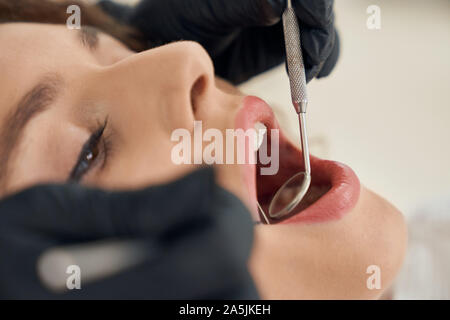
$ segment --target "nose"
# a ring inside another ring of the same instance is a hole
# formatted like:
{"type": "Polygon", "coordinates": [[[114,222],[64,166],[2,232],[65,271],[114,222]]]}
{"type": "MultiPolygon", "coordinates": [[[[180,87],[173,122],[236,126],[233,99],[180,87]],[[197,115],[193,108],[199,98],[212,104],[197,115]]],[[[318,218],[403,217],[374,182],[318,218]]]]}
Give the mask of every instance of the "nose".
{"type": "Polygon", "coordinates": [[[205,99],[216,94],[213,64],[208,54],[199,44],[192,42],[178,42],[132,55],[108,67],[102,67],[86,85],[92,88],[91,95],[105,106],[108,118],[108,126],[112,132],[112,151],[108,161],[110,169],[101,184],[114,188],[127,188],[165,182],[180,176],[189,169],[188,166],[175,166],[170,158],[174,143],[170,140],[174,130],[182,128],[192,131],[194,126],[195,114],[199,105],[209,105],[205,99]]]}
{"type": "Polygon", "coordinates": [[[211,59],[205,49],[197,43],[185,41],[171,44],[133,55],[112,66],[106,72],[106,81],[113,85],[114,89],[110,91],[125,95],[118,98],[118,102],[126,98],[126,104],[132,103],[133,107],[129,106],[129,112],[140,113],[143,118],[148,117],[165,124],[166,129],[172,130],[176,128],[192,126],[195,119],[195,114],[202,99],[215,85],[214,67],[211,59]]]}

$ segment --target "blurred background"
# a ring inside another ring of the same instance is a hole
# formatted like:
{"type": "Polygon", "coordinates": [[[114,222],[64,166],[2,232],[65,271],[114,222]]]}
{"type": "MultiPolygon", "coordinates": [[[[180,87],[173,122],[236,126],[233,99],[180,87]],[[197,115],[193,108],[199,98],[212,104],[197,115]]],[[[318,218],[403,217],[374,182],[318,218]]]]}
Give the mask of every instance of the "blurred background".
{"type": "MultiPolygon", "coordinates": [[[[337,24],[341,36],[342,48],[340,61],[331,76],[322,80],[315,80],[308,86],[310,102],[308,113],[311,152],[319,157],[337,160],[347,164],[355,170],[364,185],[390,200],[404,213],[409,222],[410,238],[409,250],[404,269],[397,282],[392,298],[450,298],[450,276],[446,274],[450,268],[450,35],[450,0],[336,0],[335,5],[337,24]],[[377,5],[381,10],[381,29],[371,30],[366,26],[371,14],[366,11],[370,5],[377,5]]],[[[241,89],[246,93],[256,95],[264,99],[274,108],[280,123],[292,139],[299,140],[297,118],[291,107],[288,81],[284,65],[243,84],[241,89]]],[[[133,3],[138,1],[124,0],[116,2],[133,3]]]]}

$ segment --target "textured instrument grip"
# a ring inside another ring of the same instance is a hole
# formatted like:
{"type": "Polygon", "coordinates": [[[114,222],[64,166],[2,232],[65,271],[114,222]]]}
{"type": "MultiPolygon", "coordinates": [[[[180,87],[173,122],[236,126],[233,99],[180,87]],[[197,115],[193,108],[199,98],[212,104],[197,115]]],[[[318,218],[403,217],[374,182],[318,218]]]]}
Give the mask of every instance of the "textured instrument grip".
{"type": "Polygon", "coordinates": [[[301,49],[300,30],[296,14],[293,8],[287,8],[283,14],[283,21],[286,51],[286,56],[290,81],[291,93],[293,103],[298,105],[302,103],[307,103],[308,101],[306,87],[306,79],[304,63],[301,49]]]}

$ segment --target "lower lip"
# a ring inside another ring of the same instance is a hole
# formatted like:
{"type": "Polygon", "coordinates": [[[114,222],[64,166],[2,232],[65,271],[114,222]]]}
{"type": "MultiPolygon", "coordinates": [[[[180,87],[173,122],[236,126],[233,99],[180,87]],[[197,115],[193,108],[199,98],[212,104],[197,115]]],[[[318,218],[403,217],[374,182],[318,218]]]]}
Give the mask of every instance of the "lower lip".
{"type": "MultiPolygon", "coordinates": [[[[318,199],[302,211],[292,214],[287,218],[283,220],[270,220],[271,223],[287,224],[298,223],[313,223],[330,221],[339,219],[354,208],[359,198],[360,192],[360,183],[358,178],[352,169],[345,165],[337,162],[324,160],[311,156],[312,183],[319,181],[330,186],[328,191],[318,199]]],[[[237,114],[235,122],[235,127],[245,130],[253,128],[255,123],[260,122],[270,129],[279,129],[279,126],[270,107],[262,100],[256,97],[250,96],[244,98],[242,107],[237,114]]],[[[247,164],[243,166],[244,182],[247,186],[250,193],[250,201],[252,213],[256,220],[260,220],[257,208],[256,179],[256,165],[247,164]]],[[[301,159],[301,151],[286,139],[280,129],[280,149],[289,148],[289,157],[297,159],[301,159]]]]}

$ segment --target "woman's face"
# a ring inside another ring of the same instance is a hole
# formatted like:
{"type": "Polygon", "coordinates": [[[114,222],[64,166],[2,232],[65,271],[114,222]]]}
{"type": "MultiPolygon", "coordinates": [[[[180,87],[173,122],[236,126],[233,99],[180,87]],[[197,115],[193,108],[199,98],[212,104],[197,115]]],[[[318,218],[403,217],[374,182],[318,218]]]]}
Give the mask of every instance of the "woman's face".
{"type": "MultiPolygon", "coordinates": [[[[176,143],[170,138],[175,129],[184,128],[193,133],[195,120],[202,121],[203,129],[214,128],[224,132],[249,118],[255,118],[258,102],[250,102],[233,87],[215,77],[211,59],[200,45],[190,42],[179,42],[136,54],[111,37],[92,29],[70,30],[63,25],[25,24],[0,24],[0,43],[4,44],[0,53],[0,161],[0,191],[3,195],[40,183],[76,180],[83,184],[109,189],[132,189],[172,181],[195,169],[197,165],[176,165],[172,160],[172,150],[176,143]]],[[[405,228],[401,215],[384,200],[362,187],[358,191],[353,193],[351,204],[331,219],[320,219],[273,225],[260,225],[255,228],[255,243],[249,266],[263,298],[377,298],[391,282],[402,261],[405,245],[405,228]],[[382,290],[367,289],[367,267],[377,265],[381,270],[382,290]]],[[[257,218],[254,195],[256,190],[249,178],[247,165],[216,165],[217,182],[240,198],[257,218]]],[[[324,181],[313,186],[310,196],[314,201],[334,188],[331,180],[317,178],[324,181]]]]}

